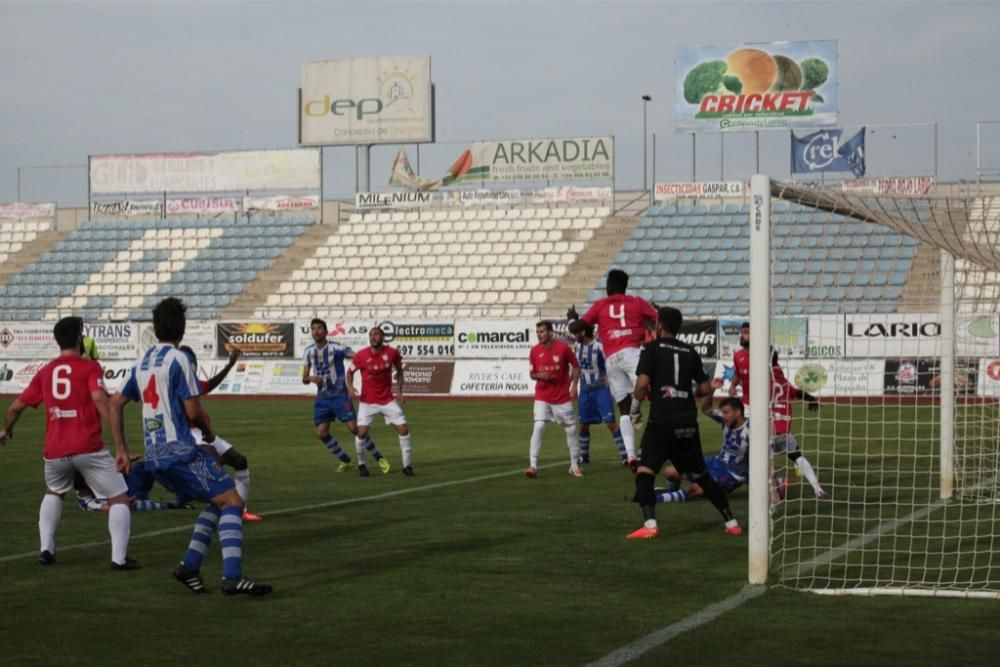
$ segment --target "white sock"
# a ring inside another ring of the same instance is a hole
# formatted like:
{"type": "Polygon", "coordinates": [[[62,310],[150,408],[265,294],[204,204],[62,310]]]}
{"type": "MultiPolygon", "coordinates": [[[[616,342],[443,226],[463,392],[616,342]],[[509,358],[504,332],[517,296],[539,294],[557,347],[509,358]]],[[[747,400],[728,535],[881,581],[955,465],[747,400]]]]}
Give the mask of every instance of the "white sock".
{"type": "Polygon", "coordinates": [[[131,518],[131,511],[128,504],[113,504],[109,509],[108,527],[112,545],[112,561],[117,564],[125,564],[130,534],[131,518]]]}
{"type": "Polygon", "coordinates": [[[732,520],[725,521],[725,528],[728,529],[734,527],[738,525],[738,521],[736,519],[732,519],[732,520]]]}
{"type": "Polygon", "coordinates": [[[411,434],[401,435],[400,434],[399,439],[402,457],[402,464],[404,468],[411,466],[411,434]]]}
{"type": "Polygon", "coordinates": [[[355,441],[357,460],[358,466],[366,465],[365,452],[365,439],[356,436],[355,441]]]}
{"type": "Polygon", "coordinates": [[[39,521],[40,551],[46,551],[55,554],[55,533],[61,517],[63,503],[62,499],[58,496],[46,493],[44,496],[39,509],[39,521]]]}
{"type": "Polygon", "coordinates": [[[822,488],[819,484],[817,476],[811,464],[804,455],[795,460],[795,466],[799,469],[816,492],[822,492],[822,488]]]}
{"type": "Polygon", "coordinates": [[[580,457],[580,449],[577,431],[575,425],[566,425],[564,427],[567,445],[570,453],[570,459],[571,467],[577,467],[580,457]]]}
{"type": "Polygon", "coordinates": [[[546,423],[543,421],[535,421],[530,443],[530,467],[534,468],[538,468],[538,458],[542,444],[542,439],[546,423]]]}
{"type": "Polygon", "coordinates": [[[658,524],[656,519],[648,519],[644,521],[644,527],[649,528],[657,528],[658,524]]]}
{"type": "Polygon", "coordinates": [[[635,437],[635,429],[630,418],[627,414],[620,417],[619,424],[626,451],[628,458],[636,458],[635,437]]]}
{"type": "Polygon", "coordinates": [[[245,503],[248,499],[250,486],[250,472],[248,468],[241,470],[234,470],[234,479],[237,491],[245,503]]]}

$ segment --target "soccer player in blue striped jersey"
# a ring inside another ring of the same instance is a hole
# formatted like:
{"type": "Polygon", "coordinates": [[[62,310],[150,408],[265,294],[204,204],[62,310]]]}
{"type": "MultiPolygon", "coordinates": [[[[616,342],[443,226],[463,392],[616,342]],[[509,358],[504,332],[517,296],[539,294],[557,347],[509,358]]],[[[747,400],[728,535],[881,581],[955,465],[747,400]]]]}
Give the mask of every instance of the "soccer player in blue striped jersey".
{"type": "MultiPolygon", "coordinates": [[[[187,503],[192,500],[176,494],[175,500],[171,502],[150,501],[149,494],[157,480],[156,475],[144,460],[139,457],[132,457],[131,465],[124,477],[128,489],[127,494],[130,508],[135,512],[181,509],[192,507],[187,503]]],[[[83,511],[98,512],[108,512],[110,507],[107,499],[96,497],[94,493],[81,475],[77,474],[73,481],[78,504],[83,511]]],[[[172,493],[171,489],[164,487],[172,493]]]]}
{"type": "Polygon", "coordinates": [[[314,317],[309,326],[314,343],[307,347],[303,360],[303,384],[316,384],[317,392],[314,407],[314,421],[317,437],[341,462],[337,469],[338,473],[348,470],[353,466],[351,459],[330,431],[331,423],[338,420],[345,424],[354,436],[360,476],[367,478],[370,474],[365,463],[365,451],[370,452],[384,474],[390,472],[390,463],[378,450],[373,440],[367,434],[362,438],[358,436],[357,416],[347,389],[344,360],[354,358],[353,350],[328,338],[328,327],[324,320],[314,317]]]}
{"type": "Polygon", "coordinates": [[[590,463],[591,425],[605,423],[611,433],[624,466],[628,464],[628,455],[618,421],[615,416],[614,404],[608,383],[606,362],[602,344],[594,338],[594,326],[579,319],[570,323],[570,332],[576,339],[575,353],[580,364],[579,401],[580,430],[578,435],[582,463],[590,463]]]}
{"type": "MultiPolygon", "coordinates": [[[[719,455],[705,457],[706,466],[709,474],[728,496],[746,481],[749,471],[749,421],[745,416],[743,403],[739,398],[729,397],[720,400],[719,409],[712,408],[712,395],[702,398],[702,412],[722,426],[723,442],[719,455]]],[[[672,465],[667,467],[665,474],[668,481],[668,487],[657,492],[657,501],[662,502],[682,502],[702,496],[704,492],[698,484],[693,482],[685,489],[680,488],[681,475],[672,465]]]]}
{"type": "MultiPolygon", "coordinates": [[[[213,536],[218,531],[222,555],[223,580],[221,590],[226,595],[264,596],[272,591],[271,586],[245,578],[242,571],[243,519],[244,502],[236,490],[233,480],[226,475],[213,456],[197,446],[191,431],[191,424],[201,430],[205,442],[211,444],[216,437],[198,402],[199,386],[188,357],[178,349],[186,329],[185,305],[178,299],[168,296],[153,309],[153,326],[158,343],[148,349],[130,372],[122,392],[112,399],[110,419],[117,449],[125,458],[129,454],[125,438],[124,407],[130,400],[141,403],[146,462],[172,489],[181,494],[210,503],[197,518],[189,547],[172,575],[194,593],[207,593],[199,568],[213,536]]],[[[128,473],[128,465],[123,465],[121,472],[128,473]]]]}

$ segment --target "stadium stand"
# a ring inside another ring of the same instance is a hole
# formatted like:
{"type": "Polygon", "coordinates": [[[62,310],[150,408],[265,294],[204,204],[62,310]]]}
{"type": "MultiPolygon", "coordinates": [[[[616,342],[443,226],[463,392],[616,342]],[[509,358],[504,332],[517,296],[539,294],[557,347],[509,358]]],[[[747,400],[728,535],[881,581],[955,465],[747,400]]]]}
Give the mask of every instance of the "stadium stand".
{"type": "MultiPolygon", "coordinates": [[[[359,317],[390,312],[396,317],[438,317],[456,315],[504,317],[535,316],[552,291],[611,215],[609,206],[555,207],[518,206],[507,208],[458,209],[448,208],[407,212],[354,213],[315,248],[281,281],[260,287],[258,302],[251,315],[258,318],[297,318],[315,315],[318,294],[324,313],[345,317],[359,317]]],[[[239,315],[239,310],[229,310],[226,317],[239,315]]]]}
{"type": "Polygon", "coordinates": [[[182,297],[189,304],[189,317],[196,319],[214,318],[252,281],[316,222],[314,217],[271,218],[253,217],[240,219],[184,219],[170,220],[88,221],[77,227],[0,287],[0,320],[50,320],[71,312],[92,321],[110,319],[148,319],[150,307],[167,294],[182,297]]]}
{"type": "MultiPolygon", "coordinates": [[[[797,315],[833,312],[845,302],[856,303],[855,312],[894,312],[906,284],[918,243],[913,239],[875,225],[785,202],[774,202],[775,249],[773,284],[778,293],[776,301],[797,315]]],[[[746,222],[748,204],[720,204],[650,207],[612,263],[631,274],[630,291],[657,302],[674,304],[693,316],[745,312],[749,297],[748,278],[749,234],[746,222]]],[[[604,278],[602,274],[588,297],[588,304],[604,295],[604,278]]]]}

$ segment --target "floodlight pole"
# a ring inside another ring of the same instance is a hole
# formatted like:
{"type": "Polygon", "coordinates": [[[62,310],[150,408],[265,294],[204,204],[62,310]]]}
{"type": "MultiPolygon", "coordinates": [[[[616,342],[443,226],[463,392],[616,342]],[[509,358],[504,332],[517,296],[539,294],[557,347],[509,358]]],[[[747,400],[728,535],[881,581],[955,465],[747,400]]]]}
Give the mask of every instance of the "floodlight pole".
{"type": "Polygon", "coordinates": [[[725,181],[724,172],[724,152],[725,140],[724,142],[725,133],[720,132],[720,181],[725,181]]]}
{"type": "Polygon", "coordinates": [[[692,149],[691,177],[691,182],[696,182],[696,132],[691,132],[692,144],[691,142],[692,149]]]}
{"type": "Polygon", "coordinates": [[[770,434],[771,429],[769,397],[771,393],[770,344],[770,289],[771,273],[770,250],[770,210],[771,206],[770,181],[766,175],[754,174],[750,182],[751,199],[749,216],[750,238],[750,319],[753,329],[750,346],[750,393],[757,397],[750,407],[748,579],[751,584],[763,584],[767,581],[769,569],[770,525],[770,434]]]}
{"type": "Polygon", "coordinates": [[[650,189],[650,205],[653,205],[655,201],[656,167],[656,134],[652,133],[652,162],[651,166],[652,174],[652,181],[650,189]]]}
{"type": "Polygon", "coordinates": [[[648,146],[647,123],[647,108],[648,102],[652,99],[650,95],[644,93],[641,98],[643,103],[643,165],[643,190],[648,189],[648,182],[647,173],[648,163],[647,150],[648,146]]]}

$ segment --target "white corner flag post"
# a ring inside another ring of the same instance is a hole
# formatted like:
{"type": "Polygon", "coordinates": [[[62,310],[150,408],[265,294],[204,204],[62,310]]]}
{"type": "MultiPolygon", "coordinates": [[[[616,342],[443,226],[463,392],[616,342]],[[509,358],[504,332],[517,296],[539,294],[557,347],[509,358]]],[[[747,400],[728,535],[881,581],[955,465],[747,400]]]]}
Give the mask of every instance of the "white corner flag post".
{"type": "Polygon", "coordinates": [[[770,358],[770,293],[771,273],[770,250],[770,179],[766,176],[758,174],[751,177],[750,186],[751,197],[749,218],[750,230],[750,319],[752,330],[750,349],[750,394],[754,399],[750,407],[750,414],[748,575],[750,584],[765,584],[769,571],[770,531],[770,383],[771,379],[770,358]]]}

